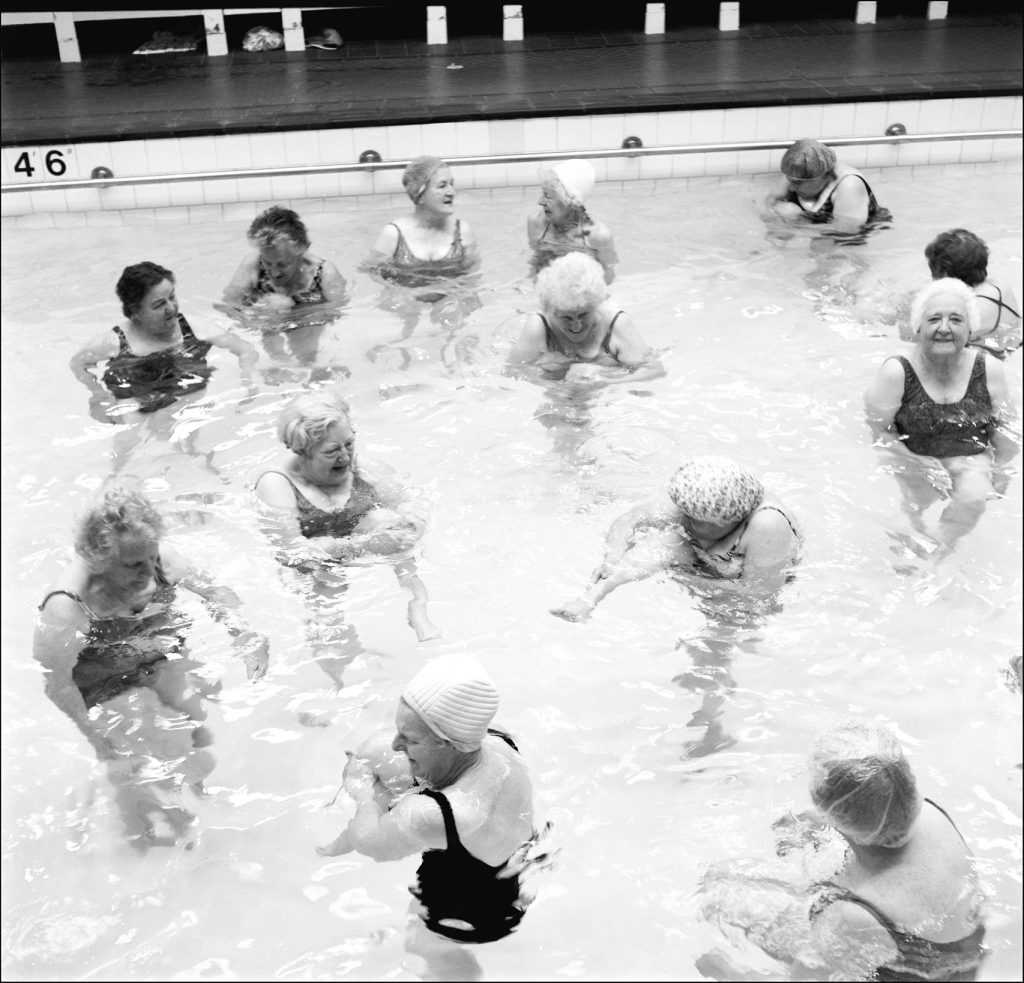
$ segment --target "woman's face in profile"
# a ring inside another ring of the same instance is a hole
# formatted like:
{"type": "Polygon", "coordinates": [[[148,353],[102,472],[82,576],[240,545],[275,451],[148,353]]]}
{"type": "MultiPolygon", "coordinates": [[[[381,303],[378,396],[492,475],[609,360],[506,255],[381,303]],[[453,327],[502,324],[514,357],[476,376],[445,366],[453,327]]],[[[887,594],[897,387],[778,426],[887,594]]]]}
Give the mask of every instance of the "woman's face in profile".
{"type": "Polygon", "coordinates": [[[169,334],[177,328],[177,316],[179,308],[173,280],[165,279],[154,285],[146,294],[132,316],[132,323],[144,333],[160,336],[169,334]]]}
{"type": "Polygon", "coordinates": [[[450,214],[454,211],[455,185],[451,169],[443,164],[431,177],[422,195],[418,204],[430,211],[443,214],[450,214]]]}
{"type": "Polygon", "coordinates": [[[547,218],[556,223],[560,222],[566,219],[571,211],[571,206],[564,200],[556,183],[552,181],[547,181],[542,184],[538,203],[547,218]]]}

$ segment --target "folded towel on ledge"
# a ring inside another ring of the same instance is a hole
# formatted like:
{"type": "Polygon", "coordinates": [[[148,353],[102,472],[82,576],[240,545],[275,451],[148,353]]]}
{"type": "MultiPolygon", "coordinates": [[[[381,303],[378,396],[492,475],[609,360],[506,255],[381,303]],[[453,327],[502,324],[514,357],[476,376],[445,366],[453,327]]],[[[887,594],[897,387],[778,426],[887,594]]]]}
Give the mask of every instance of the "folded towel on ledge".
{"type": "Polygon", "coordinates": [[[342,39],[338,31],[332,28],[326,28],[321,35],[314,35],[309,37],[306,41],[306,47],[313,47],[325,50],[335,50],[340,47],[342,43],[342,39]]]}
{"type": "Polygon", "coordinates": [[[146,42],[136,49],[132,54],[141,55],[195,51],[198,46],[198,38],[193,35],[176,35],[169,31],[156,31],[152,39],[146,42]]]}

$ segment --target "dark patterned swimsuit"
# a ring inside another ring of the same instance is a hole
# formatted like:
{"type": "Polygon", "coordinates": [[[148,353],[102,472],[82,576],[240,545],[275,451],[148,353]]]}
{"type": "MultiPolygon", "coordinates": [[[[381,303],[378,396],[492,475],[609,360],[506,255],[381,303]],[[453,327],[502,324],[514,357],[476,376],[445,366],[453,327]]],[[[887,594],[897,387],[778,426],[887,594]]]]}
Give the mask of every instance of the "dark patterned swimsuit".
{"type": "Polygon", "coordinates": [[[102,381],[117,399],[136,398],[140,400],[139,411],[149,412],[172,403],[180,396],[204,388],[214,369],[205,363],[212,343],[197,339],[183,314],[178,313],[177,318],[183,341],[171,347],[143,355],[136,355],[131,349],[123,331],[118,325],[112,328],[119,340],[119,351],[108,362],[102,381]]]}
{"type": "MultiPolygon", "coordinates": [[[[981,923],[969,936],[950,942],[935,942],[898,928],[894,922],[873,904],[850,890],[830,882],[824,882],[823,892],[810,909],[810,918],[814,918],[833,902],[844,901],[858,905],[870,913],[888,933],[899,953],[895,963],[878,967],[871,978],[880,981],[973,981],[987,952],[982,944],[986,928],[981,923]]],[[[960,834],[954,822],[944,810],[927,797],[924,801],[940,811],[960,834]]]]}
{"type": "Polygon", "coordinates": [[[893,420],[897,430],[903,437],[906,447],[915,454],[938,457],[967,456],[984,452],[991,441],[991,430],[996,421],[986,379],[985,352],[977,351],[965,393],[959,400],[949,403],[937,403],[928,395],[910,361],[905,356],[897,356],[903,367],[905,376],[903,398],[893,420]]]}
{"type": "Polygon", "coordinates": [[[369,512],[382,504],[373,486],[356,473],[353,477],[353,483],[350,495],[344,507],[335,511],[323,510],[311,502],[299,489],[288,475],[281,471],[271,470],[263,473],[279,474],[289,482],[294,493],[301,534],[307,538],[322,536],[341,538],[351,536],[360,520],[369,512]]]}
{"type": "Polygon", "coordinates": [[[181,651],[186,639],[185,632],[192,623],[171,607],[175,592],[158,561],[154,571],[156,589],[146,607],[157,605],[160,609],[145,616],[97,616],[79,594],[63,590],[49,592],[38,607],[41,612],[53,596],[65,596],[76,602],[90,620],[86,645],[79,654],[71,675],[87,707],[102,703],[144,683],[158,664],[167,661],[168,639],[173,639],[170,651],[181,651]],[[146,644],[155,640],[156,646],[146,644]]]}

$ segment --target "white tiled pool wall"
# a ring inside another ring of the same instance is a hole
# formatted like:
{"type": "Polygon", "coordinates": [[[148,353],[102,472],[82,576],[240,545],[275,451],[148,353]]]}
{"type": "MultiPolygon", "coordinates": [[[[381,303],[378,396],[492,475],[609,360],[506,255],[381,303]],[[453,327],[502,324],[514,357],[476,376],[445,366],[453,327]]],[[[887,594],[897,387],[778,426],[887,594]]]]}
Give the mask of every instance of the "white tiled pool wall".
{"type": "MultiPolygon", "coordinates": [[[[1018,96],[947,99],[509,119],[85,143],[72,146],[3,148],[4,185],[51,180],[53,188],[2,195],[4,225],[33,228],[128,224],[161,220],[194,222],[245,219],[270,203],[291,204],[305,212],[347,210],[373,197],[375,203],[406,204],[398,170],[208,180],[163,184],[76,189],[60,188],[60,181],[88,178],[96,166],[107,167],[118,177],[357,162],[363,150],[375,150],[384,161],[403,161],[422,153],[458,157],[620,148],[626,136],[638,136],[646,147],[753,142],[788,141],[811,135],[822,138],[881,137],[892,123],[902,123],[909,135],[1021,129],[1023,100],[1018,96]]],[[[782,150],[621,157],[592,160],[600,183],[598,193],[650,194],[667,181],[682,189],[689,180],[777,174],[782,150]]],[[[1019,138],[842,147],[842,161],[875,172],[893,167],[952,165],[969,170],[973,165],[1021,170],[1022,146],[1019,138]]],[[[516,200],[536,193],[539,164],[533,162],[458,165],[454,171],[463,206],[486,200],[516,200]]]]}

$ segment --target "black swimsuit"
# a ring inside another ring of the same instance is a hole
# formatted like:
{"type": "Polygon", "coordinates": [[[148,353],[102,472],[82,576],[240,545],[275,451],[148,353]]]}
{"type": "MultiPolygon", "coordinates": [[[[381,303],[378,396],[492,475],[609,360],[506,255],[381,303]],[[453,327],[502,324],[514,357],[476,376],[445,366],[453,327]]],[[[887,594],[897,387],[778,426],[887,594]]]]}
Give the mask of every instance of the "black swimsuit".
{"type": "Polygon", "coordinates": [[[88,708],[106,701],[144,683],[159,663],[168,661],[166,651],[180,651],[185,642],[184,632],[192,623],[170,608],[175,593],[158,560],[153,571],[156,589],[147,605],[161,605],[160,609],[148,615],[136,616],[97,616],[79,594],[59,589],[48,593],[38,607],[41,612],[53,596],[66,596],[76,602],[90,620],[86,646],[82,650],[72,671],[72,678],[88,708]],[[157,639],[158,645],[147,650],[147,641],[157,639]],[[174,639],[171,646],[167,646],[167,638],[174,639]]]}
{"type": "MultiPolygon", "coordinates": [[[[810,910],[810,918],[814,918],[829,905],[838,901],[855,903],[870,913],[888,933],[900,954],[895,964],[877,967],[872,978],[881,981],[940,981],[973,980],[986,953],[982,943],[986,929],[982,923],[969,935],[951,942],[934,942],[916,934],[900,930],[893,921],[873,904],[850,890],[827,881],[823,886],[825,890],[810,910]]],[[[939,810],[960,834],[955,824],[943,809],[927,797],[924,801],[939,810]]]]}
{"type": "Polygon", "coordinates": [[[285,478],[292,487],[298,512],[300,529],[304,537],[330,536],[336,538],[344,538],[352,535],[359,521],[369,512],[382,504],[374,488],[359,475],[354,474],[352,488],[347,502],[341,509],[334,511],[322,509],[311,502],[299,489],[288,475],[281,471],[271,470],[263,473],[278,474],[285,478]]]}
{"type": "Polygon", "coordinates": [[[611,340],[617,319],[624,312],[620,310],[614,316],[596,354],[588,357],[581,354],[576,347],[569,341],[560,337],[553,329],[544,314],[538,314],[543,323],[545,331],[545,342],[547,350],[551,352],[557,352],[582,362],[595,362],[601,359],[603,354],[610,356],[614,361],[618,361],[610,346],[611,340]]]}
{"type": "MultiPolygon", "coordinates": [[[[325,302],[326,298],[323,291],[322,282],[324,260],[320,260],[315,270],[308,287],[288,295],[296,306],[325,302]]],[[[260,297],[270,294],[279,293],[275,289],[269,273],[260,260],[259,271],[256,286],[244,297],[244,302],[250,304],[256,302],[260,297]]]]}
{"type": "MultiPolygon", "coordinates": [[[[446,835],[446,848],[425,851],[417,874],[417,884],[411,891],[426,909],[422,917],[427,927],[438,934],[462,943],[481,943],[497,940],[510,934],[522,920],[525,910],[519,899],[520,887],[518,876],[501,876],[508,862],[494,868],[470,854],[460,841],[450,803],[443,793],[424,788],[420,793],[436,801],[443,815],[446,835]],[[465,924],[448,924],[453,921],[465,924]]],[[[509,735],[490,729],[489,734],[503,739],[513,750],[518,750],[509,735]]]]}
{"type": "Polygon", "coordinates": [[[131,349],[123,331],[118,325],[112,328],[119,340],[119,352],[109,359],[102,381],[116,398],[136,398],[140,400],[139,411],[149,412],[170,404],[179,396],[204,388],[213,370],[205,361],[212,344],[197,338],[183,315],[179,313],[177,319],[183,341],[168,348],[137,356],[131,349]]]}

